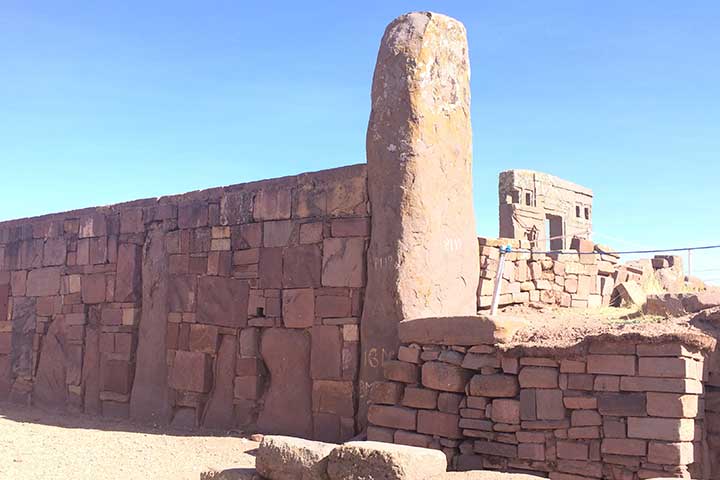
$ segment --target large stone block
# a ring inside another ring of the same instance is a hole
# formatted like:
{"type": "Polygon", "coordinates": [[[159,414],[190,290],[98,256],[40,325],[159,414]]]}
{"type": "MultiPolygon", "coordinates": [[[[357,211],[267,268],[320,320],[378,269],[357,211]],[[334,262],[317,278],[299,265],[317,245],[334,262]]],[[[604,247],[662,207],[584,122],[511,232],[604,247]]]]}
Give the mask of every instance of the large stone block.
{"type": "Polygon", "coordinates": [[[197,322],[200,323],[235,328],[240,328],[247,326],[247,313],[249,297],[249,287],[247,282],[238,279],[210,276],[198,278],[198,291],[197,322]]]}
{"type": "Polygon", "coordinates": [[[511,398],[517,396],[520,390],[517,377],[512,375],[493,374],[491,375],[476,375],[472,377],[468,389],[469,394],[474,396],[489,397],[506,397],[511,398]]]}
{"type": "Polygon", "coordinates": [[[340,329],[334,326],[315,326],[311,328],[312,342],[311,367],[311,375],[313,379],[340,379],[342,376],[342,337],[340,329]]]}
{"type": "Polygon", "coordinates": [[[315,300],[313,288],[303,288],[301,289],[289,289],[283,291],[282,305],[284,325],[288,328],[307,328],[313,325],[315,318],[315,300]]]}
{"type": "Polygon", "coordinates": [[[318,245],[299,245],[301,246],[291,247],[284,250],[282,267],[283,273],[283,278],[282,282],[284,288],[298,288],[319,287],[321,283],[321,277],[322,255],[318,245]]]}
{"type": "Polygon", "coordinates": [[[32,270],[28,273],[26,286],[27,290],[27,295],[35,297],[57,295],[60,289],[60,277],[61,269],[56,267],[49,267],[32,270]]]}
{"type": "Polygon", "coordinates": [[[237,342],[234,336],[223,334],[217,358],[214,379],[214,384],[202,418],[203,425],[210,428],[232,428],[234,424],[234,413],[233,408],[235,365],[237,353],[237,342]]]}
{"type": "Polygon", "coordinates": [[[355,412],[354,405],[354,387],[353,382],[317,380],[313,382],[313,391],[312,395],[314,412],[327,413],[338,415],[344,417],[352,418],[355,412]]]}
{"type": "Polygon", "coordinates": [[[212,360],[210,356],[204,353],[198,352],[177,351],[175,355],[172,367],[169,384],[170,387],[178,390],[202,393],[209,391],[212,384],[212,360]]]}
{"type": "Polygon", "coordinates": [[[450,316],[437,318],[433,317],[404,320],[398,324],[398,333],[401,343],[437,344],[444,345],[476,345],[501,343],[510,339],[523,323],[507,318],[502,319],[484,316],[450,316]]]}
{"type": "Polygon", "coordinates": [[[695,441],[694,420],[690,419],[680,418],[676,419],[672,418],[630,417],[627,423],[627,433],[628,437],[646,439],[667,441],[671,442],[675,441],[695,441]]]}
{"type": "Polygon", "coordinates": [[[13,298],[12,319],[12,335],[11,339],[12,347],[11,359],[13,374],[20,376],[30,376],[32,369],[32,357],[33,339],[36,329],[36,303],[34,298],[24,297],[13,298]]]}
{"type": "Polygon", "coordinates": [[[365,282],[365,240],[361,238],[332,238],[323,240],[322,273],[322,285],[330,287],[363,287],[365,282]]]}
{"type": "Polygon", "coordinates": [[[272,328],[266,330],[262,336],[260,349],[262,357],[269,372],[270,382],[269,387],[264,397],[264,407],[259,416],[257,423],[259,430],[270,433],[297,436],[308,438],[312,435],[312,382],[309,375],[310,369],[310,336],[306,331],[272,328]]]}
{"type": "Polygon", "coordinates": [[[446,456],[441,451],[423,448],[377,442],[349,442],[334,449],[330,455],[327,472],[331,480],[383,479],[388,480],[416,480],[445,472],[447,464],[446,456]]]}
{"type": "Polygon", "coordinates": [[[422,384],[427,387],[432,389],[449,392],[464,392],[466,386],[472,377],[474,372],[457,366],[442,362],[426,362],[422,367],[422,384]]]}
{"type": "Polygon", "coordinates": [[[327,470],[328,458],[330,453],[337,445],[290,437],[266,435],[258,448],[256,456],[256,469],[259,474],[270,480],[324,480],[328,479],[327,470]]]}
{"type": "MultiPolygon", "coordinates": [[[[361,331],[362,357],[374,350],[396,350],[395,324],[403,319],[449,316],[475,315],[479,274],[478,245],[474,222],[472,188],[472,155],[468,50],[465,29],[462,24],[448,17],[430,12],[419,12],[400,16],[387,27],[380,46],[372,85],[372,109],[367,133],[368,189],[372,212],[371,237],[367,255],[368,281],[361,331]]],[[[380,373],[375,365],[362,363],[361,380],[367,382],[379,379],[380,373]]]]}
{"type": "Polygon", "coordinates": [[[136,301],[140,298],[141,294],[142,249],[139,245],[122,243],[118,247],[117,270],[115,285],[115,302],[132,302],[136,301]]]}

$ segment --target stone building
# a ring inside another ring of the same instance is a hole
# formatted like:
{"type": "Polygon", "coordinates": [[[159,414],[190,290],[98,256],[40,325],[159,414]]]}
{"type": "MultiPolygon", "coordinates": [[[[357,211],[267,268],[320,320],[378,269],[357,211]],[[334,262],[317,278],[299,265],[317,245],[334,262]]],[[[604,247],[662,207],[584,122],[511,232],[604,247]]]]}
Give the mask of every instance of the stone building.
{"type": "Polygon", "coordinates": [[[508,170],[500,173],[499,180],[499,237],[508,238],[529,239],[534,247],[543,249],[560,250],[569,247],[572,236],[590,239],[592,227],[592,206],[593,192],[587,188],[548,174],[527,170],[508,170]]]}

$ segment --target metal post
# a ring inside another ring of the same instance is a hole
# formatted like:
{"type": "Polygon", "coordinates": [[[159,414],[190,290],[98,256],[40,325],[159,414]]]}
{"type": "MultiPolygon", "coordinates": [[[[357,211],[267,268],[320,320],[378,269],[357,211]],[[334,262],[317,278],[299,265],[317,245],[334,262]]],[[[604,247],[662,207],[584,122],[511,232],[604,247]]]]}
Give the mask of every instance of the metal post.
{"type": "Polygon", "coordinates": [[[493,297],[491,307],[490,315],[495,315],[497,311],[498,304],[504,267],[506,253],[511,252],[511,246],[509,245],[505,247],[500,247],[500,254],[498,268],[494,286],[493,297]]]}
{"type": "Polygon", "coordinates": [[[688,272],[687,276],[690,277],[692,274],[692,258],[691,254],[692,250],[690,249],[687,250],[688,268],[688,272]]]}

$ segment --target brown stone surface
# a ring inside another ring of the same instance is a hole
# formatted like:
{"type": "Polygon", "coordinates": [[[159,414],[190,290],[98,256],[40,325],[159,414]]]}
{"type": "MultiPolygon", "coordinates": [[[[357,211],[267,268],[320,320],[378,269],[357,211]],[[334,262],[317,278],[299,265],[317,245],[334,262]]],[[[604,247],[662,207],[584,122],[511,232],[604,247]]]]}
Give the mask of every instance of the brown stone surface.
{"type": "Polygon", "coordinates": [[[132,302],[138,300],[142,294],[141,288],[142,262],[142,251],[139,245],[121,243],[118,248],[117,273],[115,287],[115,302],[132,302]]]}
{"type": "MultiPolygon", "coordinates": [[[[361,325],[362,359],[374,352],[396,350],[395,324],[403,319],[453,315],[474,315],[479,272],[477,244],[472,203],[471,152],[471,135],[469,104],[469,67],[465,30],[462,24],[446,16],[424,12],[407,14],[397,18],[387,27],[379,51],[372,87],[372,108],[367,137],[368,189],[372,210],[371,241],[368,249],[366,302],[361,325]],[[426,74],[428,65],[434,65],[431,76],[426,74]]],[[[369,383],[382,377],[378,365],[363,362],[361,370],[361,392],[366,392],[369,383]]]]}
{"type": "Polygon", "coordinates": [[[33,390],[33,402],[42,407],[64,408],[67,401],[67,361],[66,356],[69,345],[66,344],[64,332],[64,323],[61,317],[52,322],[47,332],[39,360],[33,390]]]}
{"type": "Polygon", "coordinates": [[[302,288],[319,287],[321,283],[321,277],[322,255],[318,245],[302,245],[285,249],[283,254],[282,273],[283,278],[282,283],[284,288],[302,288]]]}
{"type": "Polygon", "coordinates": [[[286,328],[307,328],[313,325],[315,318],[315,300],[313,288],[299,288],[297,289],[288,289],[283,291],[282,304],[282,309],[283,321],[286,328]]]}
{"type": "Polygon", "coordinates": [[[237,342],[235,336],[223,335],[215,364],[215,370],[213,376],[213,385],[208,399],[202,420],[204,426],[211,428],[226,429],[234,427],[233,394],[234,390],[235,364],[237,353],[237,342]]]}
{"type": "Polygon", "coordinates": [[[422,367],[422,384],[431,389],[449,392],[464,392],[467,384],[473,376],[473,372],[455,365],[448,364],[443,362],[426,362],[422,367]]]}
{"type": "Polygon", "coordinates": [[[209,391],[212,385],[212,358],[204,353],[198,352],[176,351],[171,371],[169,386],[177,390],[181,390],[200,393],[205,393],[209,391]]]}
{"type": "Polygon", "coordinates": [[[416,447],[368,441],[369,442],[349,442],[335,448],[330,454],[327,472],[331,480],[382,479],[387,480],[416,480],[445,472],[447,465],[446,457],[441,451],[416,447]]]}
{"type": "Polygon", "coordinates": [[[50,267],[32,270],[28,273],[27,280],[27,295],[36,297],[43,296],[56,295],[59,293],[60,285],[60,277],[61,269],[56,267],[50,267]]]}
{"type": "Polygon", "coordinates": [[[308,438],[312,435],[312,385],[310,377],[310,339],[308,334],[302,331],[272,328],[265,331],[261,339],[261,354],[269,373],[270,380],[269,387],[264,397],[264,407],[259,416],[257,424],[260,430],[267,433],[291,435],[308,438]]]}
{"type": "Polygon", "coordinates": [[[32,367],[32,358],[33,336],[36,328],[35,303],[35,299],[27,297],[13,298],[12,319],[12,335],[11,340],[12,348],[11,359],[13,372],[15,375],[30,376],[32,367]]]}
{"type": "Polygon", "coordinates": [[[398,333],[400,341],[404,343],[434,344],[447,345],[467,345],[492,344],[509,339],[522,324],[509,318],[496,318],[484,316],[449,316],[440,318],[421,318],[405,320],[398,325],[398,333]]]}
{"type": "Polygon", "coordinates": [[[238,279],[209,276],[198,278],[198,289],[197,322],[200,323],[225,327],[241,328],[247,325],[247,314],[249,294],[249,288],[247,282],[238,279]]]}
{"type": "Polygon", "coordinates": [[[165,423],[170,421],[170,405],[168,399],[168,375],[166,345],[169,288],[168,281],[168,264],[164,233],[161,228],[151,228],[147,234],[142,261],[142,308],[138,330],[138,341],[136,355],[136,370],[130,400],[130,416],[137,419],[165,423]]]}
{"type": "Polygon", "coordinates": [[[492,397],[515,397],[520,391],[517,377],[510,375],[495,374],[493,375],[477,375],[473,376],[470,382],[468,391],[470,395],[492,397]]]}
{"type": "Polygon", "coordinates": [[[312,343],[311,356],[311,375],[313,379],[340,379],[342,375],[342,337],[340,329],[334,326],[314,326],[311,330],[312,343]]]}
{"type": "Polygon", "coordinates": [[[268,479],[286,480],[297,479],[327,480],[329,478],[326,471],[330,452],[337,445],[288,437],[272,435],[266,435],[258,448],[256,458],[256,469],[259,474],[268,479]]]}

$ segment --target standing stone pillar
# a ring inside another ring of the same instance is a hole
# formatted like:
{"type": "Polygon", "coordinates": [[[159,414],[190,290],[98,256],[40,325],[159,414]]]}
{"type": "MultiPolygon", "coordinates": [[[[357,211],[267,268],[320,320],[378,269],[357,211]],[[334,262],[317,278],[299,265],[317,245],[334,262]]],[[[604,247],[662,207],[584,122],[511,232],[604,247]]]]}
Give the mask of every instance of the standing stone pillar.
{"type": "Polygon", "coordinates": [[[479,260],[472,199],[470,98],[468,50],[465,27],[459,22],[446,16],[428,12],[401,15],[387,27],[380,47],[372,85],[372,108],[367,135],[368,187],[372,213],[372,231],[368,257],[368,280],[361,326],[362,362],[360,376],[360,422],[364,422],[368,387],[372,382],[381,379],[383,360],[395,354],[398,344],[396,326],[399,321],[411,318],[476,314],[476,291],[479,274],[479,260]]]}

